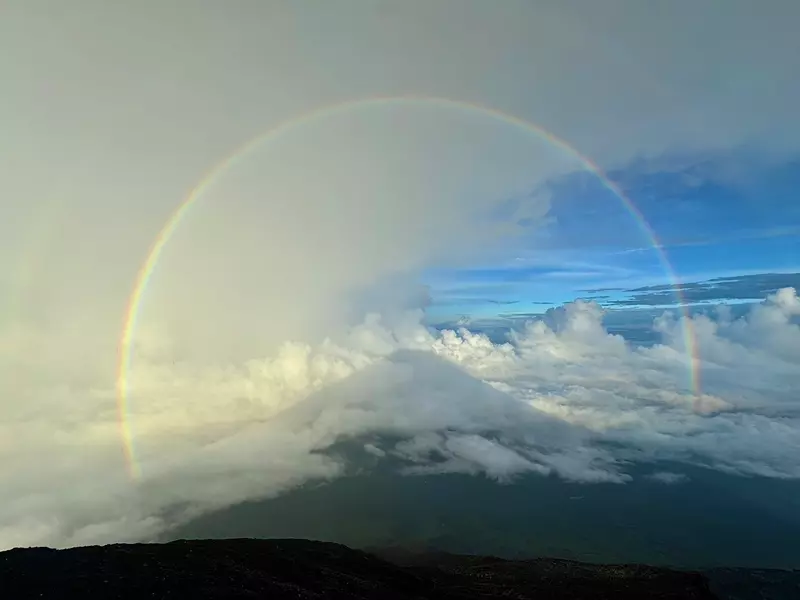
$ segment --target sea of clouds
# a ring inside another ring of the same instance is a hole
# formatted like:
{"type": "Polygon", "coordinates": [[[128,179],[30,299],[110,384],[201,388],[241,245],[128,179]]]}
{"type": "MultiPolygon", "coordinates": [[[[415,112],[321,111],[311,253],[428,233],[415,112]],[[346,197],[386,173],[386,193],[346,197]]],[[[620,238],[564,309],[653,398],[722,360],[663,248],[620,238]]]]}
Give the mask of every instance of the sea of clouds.
{"type": "Polygon", "coordinates": [[[800,299],[789,287],[754,305],[744,317],[731,320],[723,307],[714,318],[699,315],[690,321],[700,354],[702,391],[691,390],[684,334],[687,322],[666,316],[653,322],[663,341],[647,348],[633,345],[603,329],[601,308],[592,302],[577,301],[551,311],[499,345],[468,329],[437,331],[423,325],[423,311],[408,311],[387,320],[373,314],[342,336],[316,345],[285,343],[273,357],[213,367],[168,361],[142,349],[131,379],[130,416],[141,479],[131,480],[122,461],[120,428],[111,390],[42,385],[30,403],[3,407],[0,465],[4,474],[0,501],[0,546],[81,544],[153,538],[166,528],[198,514],[245,500],[271,496],[307,480],[340,476],[345,465],[321,452],[337,441],[378,433],[403,440],[391,446],[366,448],[375,455],[393,454],[410,462],[409,474],[444,472],[483,474],[506,484],[522,473],[549,474],[587,484],[629,481],[626,465],[633,461],[671,460],[749,476],[799,478],[800,424],[796,391],[800,385],[800,327],[792,321],[800,314],[800,299]]]}

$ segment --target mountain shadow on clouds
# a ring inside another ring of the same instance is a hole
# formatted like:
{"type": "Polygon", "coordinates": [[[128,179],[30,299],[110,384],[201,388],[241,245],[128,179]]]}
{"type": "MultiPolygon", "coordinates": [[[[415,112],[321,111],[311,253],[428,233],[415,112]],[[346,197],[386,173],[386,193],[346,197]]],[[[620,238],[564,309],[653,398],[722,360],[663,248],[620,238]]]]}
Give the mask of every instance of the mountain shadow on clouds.
{"type": "Polygon", "coordinates": [[[592,432],[548,415],[470,375],[457,366],[429,352],[401,350],[310,396],[305,400],[276,416],[272,424],[280,429],[309,435],[313,442],[310,451],[327,451],[338,441],[369,435],[387,436],[399,440],[389,453],[408,462],[407,468],[413,471],[482,473],[494,479],[503,480],[524,472],[553,473],[572,480],[603,481],[623,481],[625,476],[619,473],[614,459],[596,444],[592,432]]]}
{"type": "Polygon", "coordinates": [[[262,538],[296,537],[338,542],[361,548],[398,546],[412,549],[495,555],[508,558],[551,556],[595,562],[636,562],[694,568],[737,566],[793,568],[800,564],[800,513],[791,498],[800,498],[800,483],[789,480],[747,478],[675,463],[616,464],[589,432],[543,415],[431,353],[398,352],[317,393],[276,417],[275,426],[309,439],[309,452],[323,454],[344,465],[343,475],[330,481],[309,481],[274,498],[247,502],[205,514],[164,533],[161,539],[257,537],[262,538]]]}

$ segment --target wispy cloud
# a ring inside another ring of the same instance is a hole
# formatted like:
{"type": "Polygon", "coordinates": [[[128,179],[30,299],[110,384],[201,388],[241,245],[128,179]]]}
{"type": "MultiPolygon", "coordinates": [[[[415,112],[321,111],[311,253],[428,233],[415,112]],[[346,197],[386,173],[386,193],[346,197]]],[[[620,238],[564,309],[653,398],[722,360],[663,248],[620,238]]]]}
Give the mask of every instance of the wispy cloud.
{"type": "Polygon", "coordinates": [[[504,300],[493,298],[481,298],[471,297],[451,296],[449,297],[445,296],[432,301],[432,306],[442,305],[449,306],[453,305],[464,306],[475,306],[494,305],[501,306],[519,304],[521,300],[504,300]]]}
{"type": "MultiPolygon", "coordinates": [[[[621,290],[625,298],[613,299],[603,298],[603,302],[610,306],[667,306],[677,303],[676,291],[680,291],[682,298],[689,303],[697,303],[736,300],[747,300],[754,301],[785,287],[794,287],[800,289],[800,273],[762,273],[728,277],[718,277],[704,281],[676,284],[664,284],[621,290]]],[[[592,294],[609,290],[600,288],[585,291],[592,294]]]]}
{"type": "Polygon", "coordinates": [[[740,241],[753,240],[800,236],[800,226],[786,226],[784,227],[772,227],[761,230],[747,231],[741,231],[727,235],[719,235],[699,237],[694,239],[682,239],[668,240],[663,244],[628,248],[608,253],[612,255],[621,255],[634,253],[651,252],[655,249],[667,249],[680,247],[707,246],[732,243],[740,241]]]}

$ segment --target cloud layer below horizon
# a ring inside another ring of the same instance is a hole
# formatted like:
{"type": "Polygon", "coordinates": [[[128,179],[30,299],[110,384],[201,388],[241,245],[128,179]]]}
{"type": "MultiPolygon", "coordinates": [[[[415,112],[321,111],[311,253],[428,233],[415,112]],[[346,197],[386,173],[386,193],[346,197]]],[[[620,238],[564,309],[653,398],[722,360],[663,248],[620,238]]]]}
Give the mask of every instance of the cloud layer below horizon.
{"type": "MultiPolygon", "coordinates": [[[[523,473],[556,475],[571,481],[625,483],[627,461],[680,461],[742,475],[800,479],[800,410],[795,391],[800,385],[800,328],[793,322],[800,314],[800,299],[787,287],[754,306],[746,316],[732,320],[722,308],[715,320],[701,315],[692,320],[702,360],[703,392],[699,396],[687,389],[687,358],[683,346],[683,323],[667,316],[654,322],[663,342],[649,347],[633,346],[602,328],[600,307],[580,300],[549,312],[501,345],[465,329],[436,332],[421,325],[422,312],[409,310],[390,320],[374,315],[339,338],[315,346],[287,343],[272,357],[213,366],[177,361],[167,355],[140,353],[132,380],[131,419],[143,480],[131,483],[121,460],[119,426],[113,407],[113,390],[74,387],[43,381],[24,404],[3,407],[0,462],[5,481],[0,497],[0,548],[27,545],[67,545],[150,539],[174,524],[198,514],[246,500],[271,496],[309,479],[337,477],[346,466],[321,452],[337,441],[384,434],[403,440],[394,446],[366,448],[374,454],[391,454],[409,462],[408,474],[444,472],[483,474],[504,483],[523,473]]],[[[669,484],[680,481],[680,473],[669,476],[669,484]]]]}

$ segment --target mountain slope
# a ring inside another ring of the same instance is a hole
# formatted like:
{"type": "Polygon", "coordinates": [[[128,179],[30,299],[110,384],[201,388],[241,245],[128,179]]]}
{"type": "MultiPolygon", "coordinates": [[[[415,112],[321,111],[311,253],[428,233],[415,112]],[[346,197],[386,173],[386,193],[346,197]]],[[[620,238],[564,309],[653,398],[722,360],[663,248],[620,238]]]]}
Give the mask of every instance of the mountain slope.
{"type": "Polygon", "coordinates": [[[393,562],[336,544],[298,540],[235,540],[178,541],[167,544],[110,545],[58,550],[42,548],[20,549],[0,553],[0,589],[5,597],[23,600],[30,598],[92,599],[117,600],[139,598],[241,598],[301,599],[462,600],[503,597],[512,598],[588,599],[613,598],[621,600],[637,598],[700,600],[717,598],[708,590],[708,582],[702,575],[634,565],[612,566],[586,565],[560,560],[506,561],[497,558],[426,555],[410,560],[395,556],[393,562]]]}

